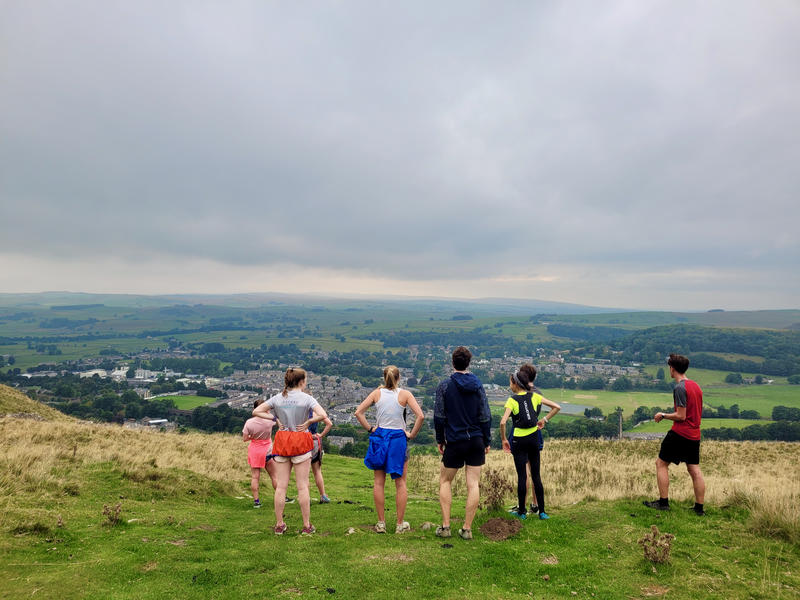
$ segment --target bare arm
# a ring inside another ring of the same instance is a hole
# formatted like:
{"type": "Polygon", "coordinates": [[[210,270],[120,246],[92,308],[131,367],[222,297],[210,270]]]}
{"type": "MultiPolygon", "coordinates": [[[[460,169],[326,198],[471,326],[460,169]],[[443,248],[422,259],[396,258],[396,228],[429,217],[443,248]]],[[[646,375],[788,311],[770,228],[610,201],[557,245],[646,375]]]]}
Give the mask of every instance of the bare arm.
{"type": "Polygon", "coordinates": [[[537,424],[540,430],[559,412],[561,408],[558,404],[547,399],[543,397],[542,400],[542,404],[551,408],[548,414],[540,420],[537,424]]]}
{"type": "Polygon", "coordinates": [[[677,406],[674,413],[668,413],[658,412],[654,417],[655,422],[659,422],[663,419],[667,419],[676,422],[680,422],[685,421],[686,417],[686,406],[677,406]]]}
{"type": "Polygon", "coordinates": [[[323,430],[319,435],[320,439],[321,438],[328,434],[328,433],[332,427],[332,421],[327,417],[322,421],[326,424],[323,430]]]}
{"type": "Polygon", "coordinates": [[[364,401],[360,404],[356,410],[355,415],[361,426],[370,433],[373,426],[370,426],[365,416],[365,413],[371,405],[375,403],[380,393],[379,388],[370,393],[364,401]]]}
{"type": "Polygon", "coordinates": [[[410,407],[416,417],[415,422],[410,433],[406,433],[408,439],[414,439],[424,423],[424,414],[416,399],[411,392],[404,390],[400,393],[406,396],[406,406],[410,407]]]}
{"type": "Polygon", "coordinates": [[[507,439],[506,434],[506,424],[508,420],[512,413],[512,408],[506,408],[500,422],[500,432],[503,450],[509,454],[511,450],[510,447],[510,443],[507,439]]]}

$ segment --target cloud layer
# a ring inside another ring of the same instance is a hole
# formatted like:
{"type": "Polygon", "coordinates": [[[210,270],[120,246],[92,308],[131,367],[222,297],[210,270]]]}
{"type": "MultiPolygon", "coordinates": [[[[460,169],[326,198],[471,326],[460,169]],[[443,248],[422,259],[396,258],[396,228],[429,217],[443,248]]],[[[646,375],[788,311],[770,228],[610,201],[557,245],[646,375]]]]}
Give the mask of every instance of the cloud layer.
{"type": "Polygon", "coordinates": [[[792,3],[529,3],[511,7],[486,4],[290,3],[18,2],[0,5],[0,285],[7,291],[63,288],[98,291],[216,291],[197,288],[196,270],[225,279],[226,291],[286,291],[287,282],[302,292],[344,281],[354,293],[417,288],[424,293],[475,296],[523,296],[606,305],[677,308],[758,308],[798,306],[800,249],[796,232],[800,165],[800,8],[792,3]],[[91,276],[112,260],[118,277],[91,276]],[[168,283],[153,273],[157,264],[169,266],[168,283]]]}

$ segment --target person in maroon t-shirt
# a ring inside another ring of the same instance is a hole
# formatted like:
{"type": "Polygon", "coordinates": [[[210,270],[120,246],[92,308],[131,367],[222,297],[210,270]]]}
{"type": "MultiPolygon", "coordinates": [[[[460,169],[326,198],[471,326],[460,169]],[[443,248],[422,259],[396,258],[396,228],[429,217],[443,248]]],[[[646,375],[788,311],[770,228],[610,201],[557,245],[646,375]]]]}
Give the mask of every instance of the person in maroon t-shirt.
{"type": "Polygon", "coordinates": [[[657,412],[653,418],[657,422],[666,419],[673,421],[673,425],[662,442],[656,465],[659,499],[654,501],[644,501],[645,506],[660,510],[669,510],[668,490],[669,486],[669,464],[685,462],[689,474],[692,479],[696,503],[692,509],[698,515],[704,515],[705,480],[699,466],[700,442],[701,437],[700,428],[702,409],[702,391],[697,383],[687,378],[685,374],[689,366],[689,358],[676,354],[671,354],[667,362],[670,369],[670,376],[677,382],[673,391],[674,405],[674,412],[670,413],[657,412]]]}

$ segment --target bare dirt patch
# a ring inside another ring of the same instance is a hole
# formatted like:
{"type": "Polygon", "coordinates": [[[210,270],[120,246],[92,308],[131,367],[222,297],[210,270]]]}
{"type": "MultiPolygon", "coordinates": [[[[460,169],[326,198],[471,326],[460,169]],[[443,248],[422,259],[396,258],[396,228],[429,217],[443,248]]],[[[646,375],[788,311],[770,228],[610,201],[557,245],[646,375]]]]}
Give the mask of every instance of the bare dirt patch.
{"type": "Polygon", "coordinates": [[[643,597],[649,597],[662,596],[666,594],[670,589],[662,586],[653,585],[655,586],[646,586],[641,589],[643,597]]]}
{"type": "Polygon", "coordinates": [[[507,519],[497,517],[489,520],[480,527],[480,532],[486,537],[493,541],[499,541],[507,539],[518,533],[521,529],[522,525],[520,521],[507,519]]]}
{"type": "Polygon", "coordinates": [[[146,572],[148,572],[157,569],[158,565],[158,563],[154,561],[152,561],[147,563],[141,567],[141,571],[146,572]]]}
{"type": "Polygon", "coordinates": [[[202,524],[190,529],[193,531],[199,530],[209,532],[217,531],[217,528],[211,525],[203,524],[202,524]]]}
{"type": "Polygon", "coordinates": [[[185,546],[186,544],[186,539],[178,539],[176,540],[168,540],[166,543],[177,546],[185,546]]]}
{"type": "Polygon", "coordinates": [[[370,555],[365,557],[365,560],[369,561],[376,560],[380,560],[388,562],[409,563],[413,562],[415,559],[412,557],[402,553],[396,553],[398,554],[378,555],[370,555]]]}
{"type": "Polygon", "coordinates": [[[558,558],[554,555],[549,555],[551,556],[546,557],[541,560],[541,564],[550,565],[554,565],[559,564],[559,562],[558,558]]]}

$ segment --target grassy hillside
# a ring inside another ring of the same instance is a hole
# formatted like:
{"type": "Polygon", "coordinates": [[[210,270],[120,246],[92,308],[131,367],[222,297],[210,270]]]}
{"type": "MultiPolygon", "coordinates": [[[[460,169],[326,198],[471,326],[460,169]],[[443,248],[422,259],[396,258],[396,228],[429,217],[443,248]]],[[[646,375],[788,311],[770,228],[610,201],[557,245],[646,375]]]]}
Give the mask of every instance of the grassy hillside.
{"type": "Polygon", "coordinates": [[[9,414],[14,414],[37,415],[45,419],[54,419],[71,420],[72,418],[48,406],[33,400],[24,394],[10,387],[0,384],[0,417],[9,414]]]}
{"type": "MultiPolygon", "coordinates": [[[[794,598],[800,593],[799,515],[800,483],[796,476],[800,444],[704,443],[704,468],[708,483],[708,517],[700,519],[687,511],[691,489],[684,471],[675,470],[672,512],[662,514],[645,509],[640,501],[655,495],[653,464],[656,442],[551,441],[545,446],[543,475],[551,521],[527,520],[518,534],[504,541],[492,541],[476,531],[492,517],[508,518],[506,512],[479,513],[474,541],[441,540],[421,528],[422,522],[439,520],[436,486],[438,463],[434,457],[414,457],[409,469],[410,502],[407,517],[414,530],[404,536],[374,534],[370,474],[359,460],[327,455],[323,464],[331,505],[312,504],[312,519],[319,531],[314,537],[299,537],[299,506],[287,507],[288,535],[272,536],[271,491],[263,485],[264,509],[253,510],[243,444],[236,436],[134,432],[115,427],[61,421],[48,423],[0,417],[0,570],[4,575],[1,597],[118,598],[511,598],[794,598]],[[637,543],[653,524],[674,535],[671,563],[650,564],[637,543]]],[[[510,456],[492,451],[488,463],[500,482],[514,479],[510,456]]],[[[463,497],[454,502],[454,526],[463,518],[463,497]]],[[[463,493],[463,479],[458,479],[455,492],[463,493]]]]}

